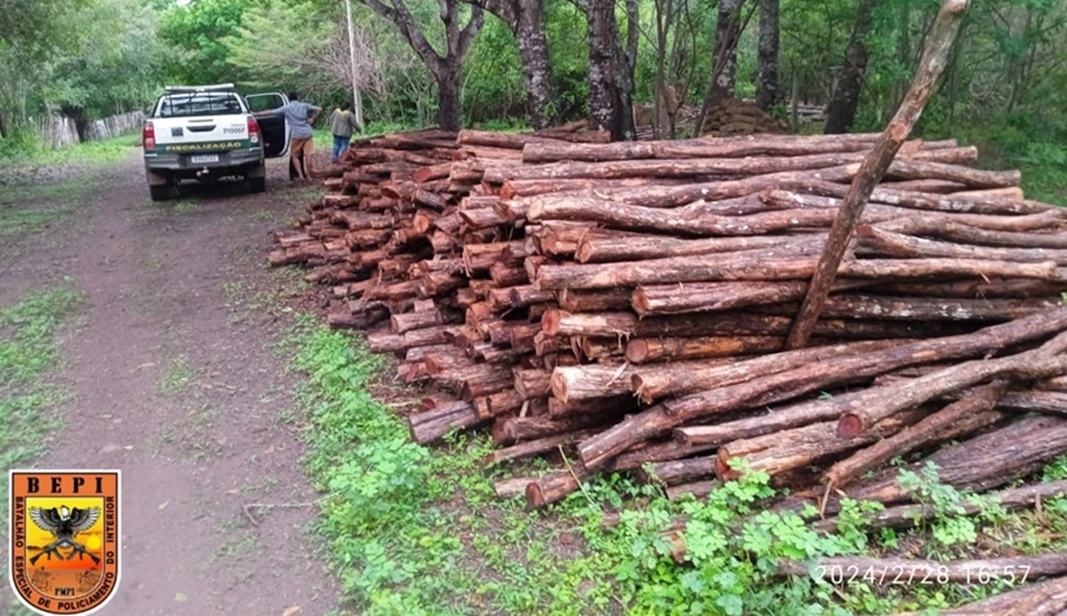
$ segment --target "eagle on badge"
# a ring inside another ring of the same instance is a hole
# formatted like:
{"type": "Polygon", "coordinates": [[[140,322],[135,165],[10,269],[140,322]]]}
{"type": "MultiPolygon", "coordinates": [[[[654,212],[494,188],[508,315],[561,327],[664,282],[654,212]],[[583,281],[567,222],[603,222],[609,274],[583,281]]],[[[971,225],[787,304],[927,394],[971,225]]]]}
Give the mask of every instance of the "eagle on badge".
{"type": "Polygon", "coordinates": [[[100,516],[100,507],[76,508],[69,509],[65,506],[48,508],[30,507],[30,517],[37,527],[52,534],[55,540],[43,548],[41,552],[29,559],[30,564],[35,565],[40,556],[47,555],[49,561],[54,553],[60,559],[71,560],[77,553],[80,559],[88,555],[96,565],[100,563],[100,558],[86,550],[84,545],[74,540],[76,536],[92,527],[100,516]],[[72,551],[65,557],[58,551],[62,548],[68,548],[72,551]]]}

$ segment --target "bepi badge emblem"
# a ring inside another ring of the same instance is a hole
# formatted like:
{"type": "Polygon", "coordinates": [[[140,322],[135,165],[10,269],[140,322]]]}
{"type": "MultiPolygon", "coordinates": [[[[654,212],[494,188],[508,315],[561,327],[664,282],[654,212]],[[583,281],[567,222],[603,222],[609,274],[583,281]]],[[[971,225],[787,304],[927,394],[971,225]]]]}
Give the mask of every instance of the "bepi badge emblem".
{"type": "Polygon", "coordinates": [[[98,471],[56,471],[12,470],[9,479],[10,543],[10,576],[15,593],[25,605],[42,614],[88,614],[102,607],[114,593],[119,581],[120,472],[116,470],[98,471]]]}

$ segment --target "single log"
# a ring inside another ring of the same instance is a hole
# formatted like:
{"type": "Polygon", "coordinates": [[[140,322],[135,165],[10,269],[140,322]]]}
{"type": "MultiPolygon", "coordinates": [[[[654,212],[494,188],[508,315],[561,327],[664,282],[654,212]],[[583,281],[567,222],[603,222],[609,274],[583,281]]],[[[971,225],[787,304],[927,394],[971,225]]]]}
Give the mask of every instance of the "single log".
{"type": "Polygon", "coordinates": [[[617,337],[613,338],[600,338],[578,337],[571,340],[573,345],[580,351],[581,356],[587,360],[602,363],[608,360],[621,360],[624,358],[626,347],[624,342],[617,337]]]}
{"type": "MultiPolygon", "coordinates": [[[[651,317],[640,319],[632,313],[570,313],[557,310],[547,310],[541,318],[541,328],[546,334],[564,336],[612,337],[703,336],[768,335],[784,335],[790,328],[790,318],[771,315],[755,315],[743,312],[722,313],[711,319],[696,319],[688,315],[672,315],[651,317]]],[[[890,321],[865,323],[861,321],[828,320],[818,332],[827,335],[858,335],[862,337],[899,337],[914,334],[909,328],[895,327],[890,321]]]]}
{"type": "Polygon", "coordinates": [[[681,256],[691,256],[770,249],[789,250],[790,254],[803,255],[815,255],[821,252],[824,240],[819,234],[788,236],[753,236],[683,239],[667,236],[636,235],[631,237],[595,237],[583,239],[577,246],[574,259],[581,263],[598,263],[618,261],[629,261],[681,256]]]}
{"type": "MultiPolygon", "coordinates": [[[[1006,616],[1023,616],[1051,614],[1062,614],[1067,607],[1067,577],[1054,577],[953,609],[939,610],[939,614],[946,616],[987,616],[991,614],[1006,616]]],[[[917,612],[913,616],[918,616],[923,612],[917,612]]]]}
{"type": "Polygon", "coordinates": [[[760,135],[711,140],[697,139],[670,141],[634,142],[622,142],[594,145],[590,144],[578,145],[564,143],[542,142],[527,143],[523,149],[523,163],[542,163],[564,161],[602,162],[644,159],[735,158],[754,156],[794,156],[868,150],[876,139],[871,135],[831,135],[802,138],[785,138],[760,135]]]}
{"type": "Polygon", "coordinates": [[[564,402],[593,398],[601,398],[631,392],[631,379],[635,372],[635,368],[627,364],[617,365],[594,365],[558,367],[553,370],[551,378],[552,395],[564,402]]]}
{"type": "Polygon", "coordinates": [[[487,460],[487,464],[498,464],[504,461],[528,457],[557,449],[562,446],[571,444],[588,436],[591,432],[583,430],[564,434],[556,435],[528,441],[509,447],[497,450],[490,454],[487,460]]]}
{"type": "MultiPolygon", "coordinates": [[[[485,180],[496,185],[511,180],[536,179],[572,179],[576,178],[611,179],[638,177],[676,178],[710,176],[749,176],[788,171],[814,170],[860,162],[864,159],[865,152],[831,152],[827,153],[785,157],[770,156],[735,158],[619,160],[599,163],[593,162],[560,162],[541,165],[519,165],[487,167],[485,171],[485,180]]],[[[947,161],[942,164],[972,161],[978,157],[976,148],[958,148],[910,152],[908,157],[923,161],[947,161]]],[[[969,182],[963,182],[969,186],[974,186],[969,182]]]]}
{"type": "Polygon", "coordinates": [[[599,426],[615,418],[617,414],[608,413],[592,415],[575,415],[554,418],[546,416],[508,417],[497,418],[493,426],[493,436],[494,442],[497,446],[508,445],[518,442],[533,440],[577,431],[592,427],[599,426]]]}
{"type": "MultiPolygon", "coordinates": [[[[928,461],[937,465],[939,481],[947,485],[981,491],[1007,484],[1019,477],[1034,472],[1044,462],[1062,454],[1067,444],[1067,419],[1047,416],[1028,416],[1001,428],[937,451],[921,462],[907,465],[903,469],[919,472],[928,461]]],[[[909,495],[898,482],[900,468],[887,468],[872,478],[854,483],[848,490],[850,498],[872,500],[888,504],[908,499],[909,495]]],[[[836,505],[833,496],[829,502],[836,505]]]]}
{"type": "MultiPolygon", "coordinates": [[[[909,321],[949,321],[953,320],[972,321],[1005,321],[1054,308],[1060,303],[1038,299],[962,299],[946,300],[929,297],[893,297],[853,294],[841,294],[828,298],[822,314],[828,318],[904,320],[909,321]]],[[[778,314],[782,309],[771,306],[765,311],[778,314]]]]}
{"type": "MultiPolygon", "coordinates": [[[[876,581],[875,586],[907,582],[920,583],[936,580],[938,584],[952,583],[979,584],[993,579],[1005,580],[1012,571],[1020,582],[1044,576],[1057,576],[1067,574],[1067,551],[1047,554],[1001,558],[940,561],[892,558],[842,557],[822,557],[810,562],[803,562],[785,559],[779,560],[777,572],[778,576],[801,576],[810,575],[816,579],[823,579],[842,576],[847,580],[853,577],[859,579],[870,573],[876,581]]],[[[1067,584],[1064,584],[1058,606],[1067,607],[1067,584]]]]}
{"type": "Polygon", "coordinates": [[[1067,290],[1067,285],[1063,281],[1051,280],[1023,280],[995,278],[988,280],[963,281],[921,282],[878,284],[869,291],[892,296],[897,295],[940,297],[979,298],[1016,298],[1023,299],[1055,296],[1067,290]]]}
{"type": "Polygon", "coordinates": [[[953,243],[894,233],[876,226],[862,225],[857,229],[858,242],[857,253],[903,258],[920,258],[933,257],[1003,259],[1018,262],[1033,262],[1054,261],[1061,265],[1067,264],[1067,249],[980,246],[953,243]]]}
{"type": "Polygon", "coordinates": [[[583,415],[613,413],[619,414],[638,410],[639,406],[636,400],[630,394],[621,394],[613,396],[579,399],[566,401],[550,396],[547,401],[549,417],[562,417],[572,415],[583,415]]]}
{"type": "Polygon", "coordinates": [[[523,406],[523,400],[515,391],[503,391],[481,398],[477,398],[475,402],[476,411],[480,419],[489,419],[514,412],[518,412],[523,406]]]}
{"type": "Polygon", "coordinates": [[[898,340],[877,340],[838,344],[831,346],[784,352],[742,361],[713,365],[703,368],[695,368],[685,371],[666,372],[638,371],[631,380],[633,391],[644,401],[649,403],[662,398],[693,393],[740,382],[755,376],[788,370],[835,357],[853,355],[889,348],[907,342],[898,340]]]}
{"type": "Polygon", "coordinates": [[[694,498],[699,499],[707,497],[714,490],[721,486],[721,482],[714,480],[702,480],[689,483],[681,484],[667,487],[665,491],[667,498],[672,501],[676,501],[685,498],[694,498]]]}
{"type": "Polygon", "coordinates": [[[536,480],[529,478],[519,477],[517,478],[512,478],[496,480],[493,485],[494,493],[499,499],[510,499],[525,495],[527,485],[536,480]]]}
{"type": "MultiPolygon", "coordinates": [[[[542,265],[533,279],[540,290],[578,289],[603,289],[646,285],[737,280],[777,281],[802,279],[814,273],[818,260],[811,257],[790,258],[772,257],[752,251],[744,253],[727,253],[714,260],[698,257],[679,257],[632,262],[572,265],[542,265]]],[[[994,260],[950,259],[924,259],[892,260],[869,259],[841,263],[840,271],[843,277],[866,279],[956,277],[1008,277],[1052,279],[1057,276],[1056,263],[1010,263],[994,260]]]]}
{"type": "Polygon", "coordinates": [[[508,297],[510,305],[515,308],[527,307],[532,305],[555,301],[556,293],[552,291],[541,291],[530,285],[523,285],[510,288],[508,291],[508,297]]]}
{"type": "Polygon", "coordinates": [[[644,483],[656,483],[669,486],[679,484],[687,483],[714,475],[716,456],[700,456],[685,459],[653,463],[649,464],[635,472],[637,479],[644,483]]]}
{"type": "Polygon", "coordinates": [[[851,356],[833,358],[811,365],[762,376],[751,375],[743,382],[669,401],[627,418],[606,431],[580,443],[579,452],[587,468],[596,468],[633,445],[694,419],[722,414],[727,411],[762,406],[840,384],[867,378],[903,367],[952,359],[960,359],[1062,331],[1067,324],[1067,308],[988,327],[971,334],[931,339],[851,356]]]}
{"type": "Polygon", "coordinates": [[[514,386],[515,390],[523,400],[527,400],[535,398],[545,398],[551,394],[551,372],[544,370],[514,370],[514,386]]]}
{"type": "MultiPolygon", "coordinates": [[[[887,188],[884,183],[874,189],[870,197],[870,202],[932,212],[949,212],[979,214],[1006,215],[1037,214],[1055,211],[1055,206],[1039,202],[1001,197],[991,191],[959,192],[949,195],[940,195],[914,191],[887,188]]],[[[842,198],[846,196],[849,188],[832,182],[820,181],[807,183],[802,189],[796,191],[820,196],[842,198]]],[[[765,191],[764,197],[771,196],[773,201],[775,192],[779,198],[789,202],[782,192],[771,189],[769,196],[765,191]]],[[[1061,211],[1055,218],[1064,218],[1061,211]]]]}
{"type": "Polygon", "coordinates": [[[542,293],[557,293],[560,309],[571,313],[602,312],[625,310],[630,306],[630,293],[629,289],[578,290],[563,288],[557,292],[551,291],[538,291],[542,293]]]}
{"type": "Polygon", "coordinates": [[[740,282],[696,283],[637,287],[633,292],[631,302],[634,310],[641,316],[678,314],[717,311],[750,306],[774,304],[802,299],[807,287],[807,282],[796,281],[792,282],[740,282]]]}
{"type": "MultiPolygon", "coordinates": [[[[1002,230],[991,230],[945,220],[939,217],[918,216],[878,224],[876,228],[906,235],[935,237],[960,243],[993,246],[1033,248],[1067,249],[1067,236],[1058,232],[1058,225],[1054,232],[1029,232],[1002,230]]],[[[1049,220],[1033,230],[1041,230],[1041,226],[1051,227],[1057,223],[1049,218],[1049,214],[1062,214],[1062,210],[1052,210],[1044,214],[1014,217],[1015,220],[1036,218],[1042,216],[1049,220]]]]}
{"type": "Polygon", "coordinates": [[[403,334],[409,331],[440,325],[443,323],[442,315],[438,310],[418,312],[413,312],[405,314],[393,314],[390,318],[391,328],[394,333],[399,334],[403,334]]]}
{"type": "Polygon", "coordinates": [[[867,391],[869,395],[847,400],[837,408],[841,411],[837,427],[838,436],[846,438],[857,435],[881,419],[898,411],[994,378],[1037,379],[1067,373],[1067,357],[1045,357],[1038,349],[1001,358],[988,360],[974,360],[919,377],[908,382],[867,391]],[[892,396],[888,400],[879,395],[892,396]]]}
{"type": "MultiPolygon", "coordinates": [[[[1038,505],[1043,500],[1067,496],[1067,481],[1054,481],[1005,490],[984,495],[1007,510],[1012,511],[1038,505]]],[[[886,508],[880,511],[864,514],[865,523],[868,528],[908,528],[919,525],[924,521],[932,519],[939,514],[938,509],[928,504],[905,504],[886,508]]],[[[953,505],[960,515],[975,515],[985,510],[985,506],[976,504],[968,499],[963,499],[953,505]]],[[[837,527],[839,521],[836,517],[815,522],[814,529],[826,532],[833,532],[837,527]]]]}
{"type": "Polygon", "coordinates": [[[784,344],[784,337],[778,336],[697,336],[693,337],[638,339],[627,341],[625,349],[625,357],[628,362],[639,364],[668,360],[700,359],[781,351],[784,344]]]}
{"type": "MultiPolygon", "coordinates": [[[[537,221],[554,220],[566,220],[596,222],[619,230],[668,232],[693,236],[745,236],[764,235],[797,228],[826,227],[834,220],[834,211],[827,209],[784,209],[737,215],[730,211],[724,212],[717,202],[699,201],[679,208],[669,209],[650,208],[591,198],[580,198],[557,196],[544,196],[533,201],[527,213],[529,220],[537,221]]],[[[878,222],[888,217],[869,218],[870,222],[878,222]]]]}
{"type": "Polygon", "coordinates": [[[716,456],[715,472],[720,479],[727,480],[736,479],[740,473],[729,463],[736,458],[744,459],[745,468],[754,471],[763,471],[773,476],[806,466],[826,457],[852,450],[890,436],[919,420],[924,414],[922,410],[912,409],[883,419],[862,433],[846,438],[827,438],[827,433],[833,429],[833,421],[813,424],[760,437],[735,441],[719,447],[716,456]]]}
{"type": "Polygon", "coordinates": [[[828,486],[840,487],[895,457],[905,454],[938,438],[940,434],[964,418],[993,410],[999,399],[1007,389],[1007,382],[1000,380],[974,389],[966,394],[959,400],[948,405],[941,410],[924,418],[917,423],[890,437],[880,441],[836,463],[825,472],[823,477],[828,486]]]}
{"type": "Polygon", "coordinates": [[[453,430],[466,428],[477,424],[479,420],[472,406],[463,402],[464,407],[458,409],[452,414],[427,422],[411,426],[412,439],[419,444],[428,444],[441,438],[453,430]]]}
{"type": "Polygon", "coordinates": [[[526,503],[526,510],[538,509],[559,501],[579,488],[581,480],[585,480],[589,475],[577,463],[571,468],[553,472],[527,484],[525,491],[526,503]]]}

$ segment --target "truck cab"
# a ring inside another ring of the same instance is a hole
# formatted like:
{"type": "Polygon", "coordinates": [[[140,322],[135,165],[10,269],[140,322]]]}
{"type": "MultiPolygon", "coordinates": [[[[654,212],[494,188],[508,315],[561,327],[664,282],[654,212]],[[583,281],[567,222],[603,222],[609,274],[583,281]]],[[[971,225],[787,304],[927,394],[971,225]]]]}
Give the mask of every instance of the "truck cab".
{"type": "Polygon", "coordinates": [[[289,128],[282,116],[255,118],[252,112],[280,107],[289,101],[285,95],[275,92],[242,96],[234,88],[233,83],[205,86],[169,86],[156,102],[143,128],[144,155],[147,183],[153,200],[164,200],[174,195],[181,180],[190,179],[209,182],[228,176],[245,180],[252,192],[262,192],[265,188],[265,159],[287,156],[289,148],[289,128]]]}

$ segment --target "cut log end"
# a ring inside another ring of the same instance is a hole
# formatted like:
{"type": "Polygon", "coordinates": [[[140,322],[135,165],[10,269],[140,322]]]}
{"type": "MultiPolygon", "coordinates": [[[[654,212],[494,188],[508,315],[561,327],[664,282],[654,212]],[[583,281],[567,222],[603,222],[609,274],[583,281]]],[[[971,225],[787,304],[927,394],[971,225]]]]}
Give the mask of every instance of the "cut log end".
{"type": "Polygon", "coordinates": [[[841,417],[837,425],[837,435],[842,438],[854,438],[860,435],[863,430],[863,422],[860,417],[852,413],[847,413],[841,417]]]}
{"type": "MultiPolygon", "coordinates": [[[[647,340],[639,339],[631,340],[626,344],[625,356],[627,361],[640,364],[647,362],[649,355],[649,345],[647,340]]],[[[639,383],[634,382],[635,390],[639,383]]],[[[636,375],[634,379],[636,382],[636,375]]]]}
{"type": "Polygon", "coordinates": [[[561,322],[561,312],[557,309],[548,309],[542,316],[541,321],[542,331],[551,336],[555,336],[559,334],[561,322]]]}

